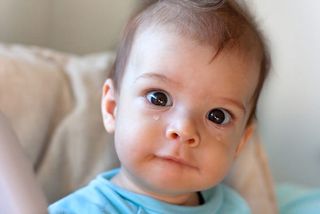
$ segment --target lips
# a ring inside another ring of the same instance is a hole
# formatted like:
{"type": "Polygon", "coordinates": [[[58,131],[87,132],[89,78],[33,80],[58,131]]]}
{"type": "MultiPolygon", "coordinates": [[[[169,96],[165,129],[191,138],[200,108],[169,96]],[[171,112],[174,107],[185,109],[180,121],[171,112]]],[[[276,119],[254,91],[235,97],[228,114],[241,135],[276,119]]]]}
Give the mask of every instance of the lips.
{"type": "Polygon", "coordinates": [[[196,169],[196,167],[183,159],[178,157],[172,156],[159,156],[157,157],[164,161],[175,164],[185,167],[196,169]]]}

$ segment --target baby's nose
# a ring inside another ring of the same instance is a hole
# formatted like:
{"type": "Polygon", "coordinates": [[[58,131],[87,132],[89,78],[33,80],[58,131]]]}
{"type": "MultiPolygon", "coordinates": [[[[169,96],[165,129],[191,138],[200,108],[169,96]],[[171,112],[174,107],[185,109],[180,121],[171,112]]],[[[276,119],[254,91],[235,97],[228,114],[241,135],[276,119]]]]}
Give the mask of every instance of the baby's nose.
{"type": "Polygon", "coordinates": [[[200,142],[200,138],[195,122],[193,121],[189,118],[184,118],[182,119],[174,119],[167,128],[166,131],[166,136],[169,140],[187,144],[192,147],[194,147],[198,146],[200,142]]]}

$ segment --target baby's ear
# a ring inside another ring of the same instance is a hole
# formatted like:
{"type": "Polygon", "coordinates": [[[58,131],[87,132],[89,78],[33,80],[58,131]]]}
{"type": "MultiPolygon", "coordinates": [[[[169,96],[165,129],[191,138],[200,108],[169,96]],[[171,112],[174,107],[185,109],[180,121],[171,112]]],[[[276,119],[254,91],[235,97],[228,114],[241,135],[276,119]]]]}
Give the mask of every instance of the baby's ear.
{"type": "Polygon", "coordinates": [[[250,121],[247,125],[242,136],[241,140],[236,149],[235,154],[235,158],[237,157],[245,146],[250,140],[254,134],[256,129],[256,121],[252,120],[254,121],[250,121]]]}
{"type": "Polygon", "coordinates": [[[115,129],[115,122],[117,105],[116,98],[115,90],[112,79],[107,79],[104,84],[103,88],[102,97],[101,107],[103,119],[103,121],[105,128],[109,133],[113,133],[115,129]]]}

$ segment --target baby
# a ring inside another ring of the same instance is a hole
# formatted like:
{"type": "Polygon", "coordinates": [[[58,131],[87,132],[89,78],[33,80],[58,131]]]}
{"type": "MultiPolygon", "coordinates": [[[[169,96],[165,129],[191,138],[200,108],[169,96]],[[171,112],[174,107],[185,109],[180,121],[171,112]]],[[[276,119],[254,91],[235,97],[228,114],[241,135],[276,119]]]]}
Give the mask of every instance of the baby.
{"type": "Polygon", "coordinates": [[[256,103],[268,71],[268,56],[261,36],[248,13],[233,1],[159,0],[150,4],[134,17],[126,26],[113,69],[103,88],[102,109],[104,124],[107,131],[114,134],[116,151],[121,163],[121,168],[101,174],[87,186],[48,207],[50,213],[209,213],[251,213],[248,205],[237,192],[221,183],[231,167],[233,162],[253,134],[255,127],[255,113],[256,103]]]}

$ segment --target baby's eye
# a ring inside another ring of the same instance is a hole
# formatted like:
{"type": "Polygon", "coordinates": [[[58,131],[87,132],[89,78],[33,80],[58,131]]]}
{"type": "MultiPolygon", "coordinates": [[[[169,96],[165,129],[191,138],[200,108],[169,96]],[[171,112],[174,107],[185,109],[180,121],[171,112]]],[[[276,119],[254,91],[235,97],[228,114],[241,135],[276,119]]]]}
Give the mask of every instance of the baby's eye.
{"type": "Polygon", "coordinates": [[[171,98],[170,97],[166,92],[162,91],[151,91],[147,93],[146,97],[149,102],[154,105],[159,106],[171,106],[172,104],[171,98]]]}
{"type": "Polygon", "coordinates": [[[231,120],[232,118],[230,114],[227,110],[221,108],[218,108],[210,110],[207,116],[208,119],[214,123],[219,125],[223,125],[228,124],[231,120]]]}

